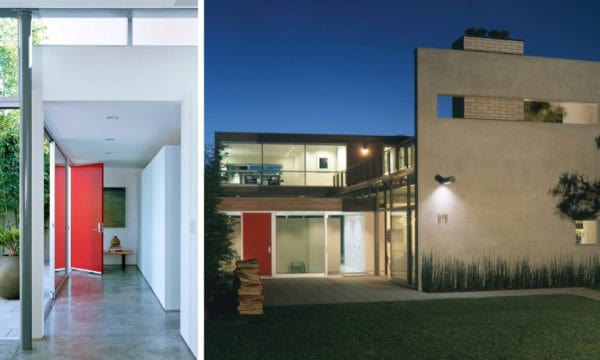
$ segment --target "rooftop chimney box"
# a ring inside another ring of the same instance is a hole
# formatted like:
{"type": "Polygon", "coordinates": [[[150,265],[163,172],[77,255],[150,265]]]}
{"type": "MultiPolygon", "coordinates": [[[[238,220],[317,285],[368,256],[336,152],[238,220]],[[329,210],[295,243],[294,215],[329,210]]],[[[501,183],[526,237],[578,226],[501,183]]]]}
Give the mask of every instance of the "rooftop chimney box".
{"type": "Polygon", "coordinates": [[[482,28],[470,28],[465,31],[465,35],[462,36],[452,44],[452,48],[456,50],[463,50],[489,52],[524,55],[524,42],[521,40],[517,40],[509,39],[510,32],[503,30],[496,30],[488,31],[482,28]]]}

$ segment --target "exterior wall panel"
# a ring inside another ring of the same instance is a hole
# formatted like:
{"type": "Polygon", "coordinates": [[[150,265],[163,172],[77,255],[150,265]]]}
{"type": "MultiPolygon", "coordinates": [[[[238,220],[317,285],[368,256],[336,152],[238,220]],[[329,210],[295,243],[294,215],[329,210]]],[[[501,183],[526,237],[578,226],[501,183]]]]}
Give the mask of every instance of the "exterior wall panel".
{"type": "Polygon", "coordinates": [[[549,195],[548,190],[556,184],[561,173],[566,171],[583,173],[593,179],[600,177],[600,153],[593,138],[600,133],[600,125],[555,124],[518,121],[471,120],[465,119],[438,120],[436,114],[436,98],[438,94],[453,94],[505,98],[532,98],[553,101],[575,101],[597,103],[600,99],[600,63],[464,51],[416,49],[416,104],[418,211],[418,230],[419,257],[432,252],[436,255],[468,259],[478,259],[485,255],[500,256],[510,259],[528,258],[535,263],[562,256],[582,256],[600,253],[600,246],[579,246],[575,244],[575,226],[572,221],[560,215],[555,207],[556,200],[549,195]],[[436,174],[456,177],[456,183],[442,186],[433,179],[436,174]],[[447,215],[447,222],[438,222],[438,215],[447,215]]]}

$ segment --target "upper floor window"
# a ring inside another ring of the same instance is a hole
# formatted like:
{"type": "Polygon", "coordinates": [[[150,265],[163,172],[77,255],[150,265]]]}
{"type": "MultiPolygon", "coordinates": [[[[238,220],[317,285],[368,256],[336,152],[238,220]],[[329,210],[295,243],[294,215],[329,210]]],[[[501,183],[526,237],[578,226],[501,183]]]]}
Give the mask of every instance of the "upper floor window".
{"type": "Polygon", "coordinates": [[[544,101],[524,100],[524,117],[526,121],[547,122],[554,123],[577,124],[598,124],[598,105],[593,103],[569,102],[548,102],[544,101]]]}
{"type": "Polygon", "coordinates": [[[565,101],[550,101],[531,99],[474,96],[444,95],[437,95],[437,118],[458,118],[482,120],[505,120],[573,124],[598,124],[598,104],[581,102],[565,101]]]}
{"type": "Polygon", "coordinates": [[[334,175],[346,169],[346,145],[273,144],[231,143],[224,143],[226,148],[221,167],[226,183],[245,185],[292,186],[334,186],[334,175]]]}

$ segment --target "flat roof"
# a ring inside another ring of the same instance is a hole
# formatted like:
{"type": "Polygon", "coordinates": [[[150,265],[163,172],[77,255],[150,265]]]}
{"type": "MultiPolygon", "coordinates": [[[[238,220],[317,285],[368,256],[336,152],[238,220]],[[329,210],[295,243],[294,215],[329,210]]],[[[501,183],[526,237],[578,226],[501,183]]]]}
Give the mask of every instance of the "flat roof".
{"type": "Polygon", "coordinates": [[[215,141],[221,141],[244,142],[269,143],[313,143],[317,144],[330,143],[338,143],[342,144],[349,143],[358,143],[362,142],[392,144],[398,144],[414,137],[410,136],[401,135],[391,136],[367,135],[324,134],[308,134],[286,133],[258,133],[236,132],[215,132],[215,141]]]}

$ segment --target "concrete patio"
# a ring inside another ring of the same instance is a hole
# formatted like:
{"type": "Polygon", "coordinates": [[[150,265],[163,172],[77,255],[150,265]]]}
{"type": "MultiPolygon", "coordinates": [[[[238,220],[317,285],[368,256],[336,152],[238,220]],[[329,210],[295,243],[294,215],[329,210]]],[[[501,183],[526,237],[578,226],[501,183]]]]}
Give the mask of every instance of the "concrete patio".
{"type": "Polygon", "coordinates": [[[516,296],[566,294],[586,297],[600,300],[600,291],[584,288],[566,288],[544,289],[473,291],[438,293],[424,293],[395,284],[386,279],[375,276],[362,276],[358,277],[337,277],[301,279],[295,278],[262,279],[263,284],[264,306],[316,304],[366,302],[403,301],[460,298],[478,298],[508,296],[516,296]]]}

